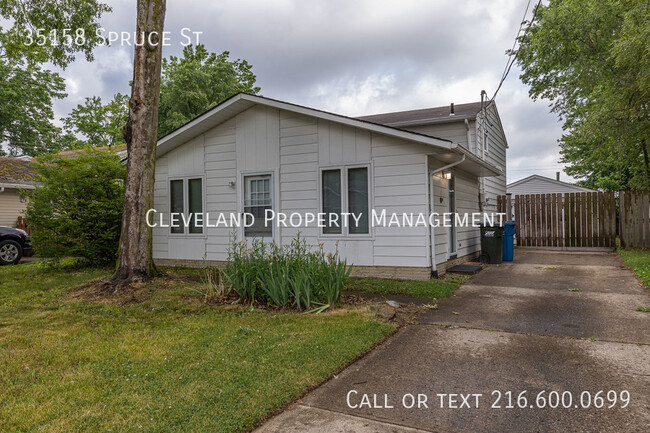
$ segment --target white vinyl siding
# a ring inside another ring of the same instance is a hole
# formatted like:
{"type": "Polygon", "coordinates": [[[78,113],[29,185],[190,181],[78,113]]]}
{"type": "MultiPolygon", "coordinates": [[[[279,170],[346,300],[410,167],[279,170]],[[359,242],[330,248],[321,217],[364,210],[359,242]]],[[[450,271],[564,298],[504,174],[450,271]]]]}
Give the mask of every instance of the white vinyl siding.
{"type": "MultiPolygon", "coordinates": [[[[318,136],[318,120],[312,117],[286,111],[280,111],[280,183],[279,209],[289,214],[294,212],[303,213],[316,211],[319,207],[318,172],[319,147],[318,136]]],[[[281,244],[288,244],[299,232],[309,245],[318,245],[319,230],[316,226],[302,228],[295,228],[289,227],[281,229],[281,244]]]]}
{"type": "Polygon", "coordinates": [[[27,203],[22,201],[17,189],[9,188],[5,188],[5,190],[0,193],[0,226],[16,227],[19,216],[24,216],[23,213],[26,207],[27,203]]]}
{"type": "Polygon", "coordinates": [[[452,122],[447,122],[407,127],[402,126],[401,128],[420,133],[425,134],[444,139],[449,140],[460,145],[469,150],[473,151],[474,149],[471,145],[475,143],[476,137],[475,120],[469,120],[469,125],[470,129],[469,133],[472,143],[468,143],[468,131],[463,119],[452,122]]]}
{"type": "MultiPolygon", "coordinates": [[[[222,212],[226,214],[238,212],[237,187],[239,181],[237,172],[236,135],[236,119],[233,118],[206,132],[205,137],[206,212],[217,214],[222,212]]],[[[230,244],[230,238],[233,231],[228,227],[206,227],[206,241],[205,254],[207,260],[216,260],[225,261],[228,257],[228,248],[230,244]]]]}
{"type": "MultiPolygon", "coordinates": [[[[379,211],[386,209],[387,214],[396,213],[428,213],[427,206],[428,200],[426,158],[425,153],[431,150],[422,145],[407,143],[388,136],[372,134],[373,185],[374,195],[373,207],[379,211]]],[[[373,246],[374,266],[429,266],[428,227],[419,227],[374,227],[375,242],[373,246]]]]}
{"type": "MultiPolygon", "coordinates": [[[[506,194],[506,139],[494,104],[490,104],[486,110],[488,122],[487,129],[488,151],[485,155],[485,160],[502,171],[503,175],[496,177],[487,177],[483,178],[485,193],[485,197],[487,200],[487,206],[483,209],[488,212],[496,212],[497,208],[497,196],[506,194]]],[[[483,129],[479,124],[479,134],[480,139],[479,148],[484,148],[483,129]]]]}

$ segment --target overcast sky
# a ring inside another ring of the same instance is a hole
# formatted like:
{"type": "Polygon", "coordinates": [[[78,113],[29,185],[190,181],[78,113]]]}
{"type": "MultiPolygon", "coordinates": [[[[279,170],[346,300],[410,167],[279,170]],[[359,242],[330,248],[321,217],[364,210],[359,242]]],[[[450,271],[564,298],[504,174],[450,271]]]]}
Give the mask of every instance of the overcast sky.
{"type": "MultiPolygon", "coordinates": [[[[164,56],[182,54],[181,29],[186,28],[191,32],[201,32],[200,41],[212,52],[231,51],[231,59],[242,58],[251,63],[263,96],[352,116],[479,101],[482,88],[491,96],[495,91],[507,60],[505,51],[512,47],[528,0],[215,0],[168,0],[165,28],[170,32],[170,46],[163,48],[164,56]]],[[[520,71],[514,66],[496,99],[510,148],[507,157],[508,183],[535,173],[551,177],[560,170],[558,141],[562,131],[556,115],[549,113],[548,101],[532,101],[528,96],[528,88],[519,81],[520,71]]],[[[89,63],[81,56],[61,74],[66,78],[68,97],[55,103],[56,117],[62,117],[86,97],[98,95],[109,100],[115,92],[129,93],[128,83],[132,76],[133,46],[115,44],[97,49],[94,62],[89,63]]],[[[104,16],[101,23],[107,37],[109,32],[133,32],[135,27],[135,0],[104,0],[113,7],[113,12],[104,16]]],[[[563,172],[562,180],[571,180],[563,172]]]]}

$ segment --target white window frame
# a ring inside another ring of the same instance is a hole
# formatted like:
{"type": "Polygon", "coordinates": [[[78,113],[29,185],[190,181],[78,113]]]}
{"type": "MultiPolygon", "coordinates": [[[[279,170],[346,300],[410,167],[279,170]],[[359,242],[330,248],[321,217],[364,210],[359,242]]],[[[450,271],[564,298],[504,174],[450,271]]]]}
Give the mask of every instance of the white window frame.
{"type": "MultiPolygon", "coordinates": [[[[244,203],[246,191],[246,179],[249,178],[270,176],[270,185],[271,207],[273,211],[277,212],[277,208],[279,199],[279,194],[276,194],[277,184],[279,177],[275,170],[269,170],[265,171],[243,171],[239,172],[239,183],[241,187],[237,188],[237,197],[239,213],[241,216],[245,211],[244,203]]],[[[270,237],[259,238],[265,240],[265,242],[279,241],[279,227],[276,227],[276,224],[272,224],[272,233],[270,237]]],[[[245,229],[242,224],[239,228],[238,233],[239,239],[253,239],[253,237],[246,237],[245,233],[245,229]]]]}
{"type": "MultiPolygon", "coordinates": [[[[189,214],[189,180],[196,179],[201,179],[201,185],[202,189],[201,193],[202,201],[202,213],[204,214],[203,223],[205,223],[206,205],[206,184],[205,175],[189,175],[185,176],[171,176],[167,178],[168,204],[170,221],[169,222],[171,226],[171,204],[171,182],[179,180],[183,181],[183,214],[189,214]]],[[[201,233],[190,233],[189,228],[184,225],[181,218],[180,224],[183,229],[183,233],[173,233],[171,227],[168,228],[168,236],[173,237],[180,237],[203,238],[207,237],[206,231],[207,228],[203,225],[201,233]]]]}
{"type": "MultiPolygon", "coordinates": [[[[319,167],[318,178],[318,212],[324,212],[323,207],[323,171],[334,170],[340,170],[341,180],[341,212],[349,212],[348,191],[348,170],[356,168],[367,168],[368,184],[368,233],[362,234],[350,234],[348,226],[342,226],[341,233],[335,234],[331,234],[323,233],[323,227],[318,227],[318,235],[319,239],[338,239],[342,238],[349,239],[361,239],[365,240],[374,238],[374,231],[372,225],[372,212],[374,199],[373,194],[373,169],[371,161],[362,163],[342,164],[319,167]]],[[[347,224],[355,222],[351,217],[347,224]]]]}

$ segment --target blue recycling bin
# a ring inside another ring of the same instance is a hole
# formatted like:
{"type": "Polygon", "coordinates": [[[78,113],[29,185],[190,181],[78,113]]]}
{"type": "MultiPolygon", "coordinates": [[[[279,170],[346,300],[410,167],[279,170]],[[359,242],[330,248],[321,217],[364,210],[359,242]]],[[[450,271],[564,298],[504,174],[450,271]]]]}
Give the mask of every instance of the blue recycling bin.
{"type": "Polygon", "coordinates": [[[514,236],[515,232],[516,222],[504,222],[504,232],[502,242],[503,242],[502,249],[502,261],[513,261],[514,253],[514,236]]]}

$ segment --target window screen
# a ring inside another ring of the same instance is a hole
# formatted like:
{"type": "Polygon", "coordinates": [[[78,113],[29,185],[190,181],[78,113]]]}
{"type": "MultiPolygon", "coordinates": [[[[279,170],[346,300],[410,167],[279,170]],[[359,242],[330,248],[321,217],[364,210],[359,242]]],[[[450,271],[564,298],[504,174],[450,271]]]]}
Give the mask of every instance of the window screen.
{"type": "Polygon", "coordinates": [[[355,215],[355,218],[360,216],[357,224],[354,218],[350,217],[349,226],[349,234],[369,234],[369,215],[368,184],[368,167],[360,167],[358,168],[350,168],[348,171],[348,211],[355,215]]]}
{"type": "Polygon", "coordinates": [[[203,228],[196,225],[196,213],[203,213],[202,204],[203,195],[202,192],[202,178],[188,179],[188,211],[192,216],[189,228],[189,233],[193,233],[198,234],[203,233],[203,228]]]}
{"type": "Polygon", "coordinates": [[[170,213],[175,213],[180,215],[177,218],[178,223],[178,227],[171,227],[171,233],[184,233],[184,228],[181,222],[180,214],[182,214],[184,210],[183,195],[183,180],[171,180],[170,183],[170,213]]]}
{"type": "Polygon", "coordinates": [[[337,169],[333,170],[322,170],[322,207],[323,211],[326,215],[326,225],[323,229],[323,234],[338,234],[342,233],[342,229],[340,219],[342,202],[341,193],[341,170],[337,169]],[[339,215],[339,219],[338,226],[334,224],[329,225],[329,214],[335,214],[339,215]]]}

